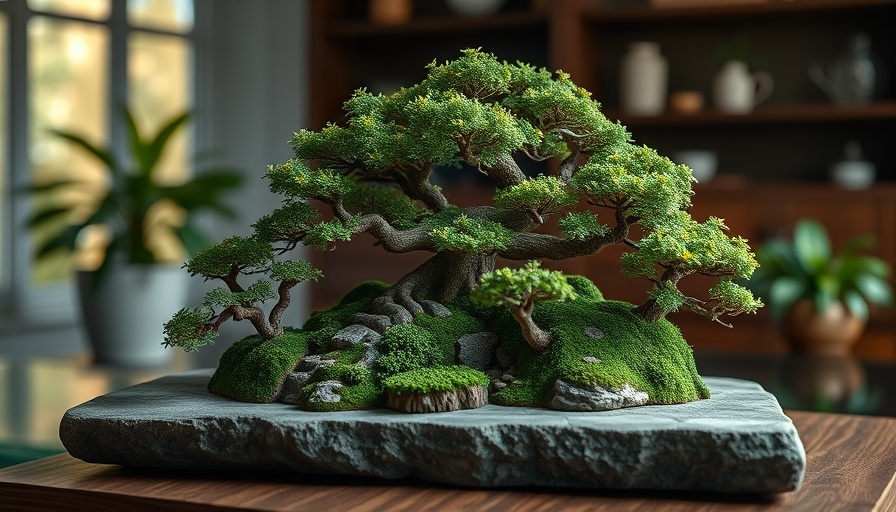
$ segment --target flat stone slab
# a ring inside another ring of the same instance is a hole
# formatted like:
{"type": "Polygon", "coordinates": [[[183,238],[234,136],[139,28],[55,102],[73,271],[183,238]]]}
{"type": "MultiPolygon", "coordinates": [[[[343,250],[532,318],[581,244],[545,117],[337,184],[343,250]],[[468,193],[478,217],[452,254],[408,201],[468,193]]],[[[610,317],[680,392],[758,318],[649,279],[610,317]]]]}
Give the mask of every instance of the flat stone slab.
{"type": "Polygon", "coordinates": [[[414,478],[473,487],[544,486],[613,489],[701,490],[743,493],[776,493],[798,489],[805,470],[805,452],[792,421],[784,415],[775,398],[753,382],[724,378],[704,377],[713,398],[681,405],[647,406],[600,412],[574,412],[489,405],[479,409],[429,414],[407,414],[384,410],[310,413],[284,403],[256,404],[233,402],[205,390],[212,370],[198,370],[163,378],[107,394],[67,411],[60,425],[60,437],[70,454],[87,462],[151,467],[294,471],[300,473],[360,475],[393,479],[414,478]]]}

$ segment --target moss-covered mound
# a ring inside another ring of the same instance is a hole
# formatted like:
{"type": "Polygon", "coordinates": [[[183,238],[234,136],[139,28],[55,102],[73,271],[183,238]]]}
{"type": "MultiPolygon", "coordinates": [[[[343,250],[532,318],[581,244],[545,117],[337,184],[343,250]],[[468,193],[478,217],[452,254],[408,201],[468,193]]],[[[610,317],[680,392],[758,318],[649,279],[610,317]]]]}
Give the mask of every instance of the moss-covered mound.
{"type": "Polygon", "coordinates": [[[308,353],[308,344],[306,335],[302,332],[286,331],[283,335],[269,340],[263,340],[256,335],[245,338],[233,344],[222,356],[218,366],[209,383],[209,391],[236,400],[248,402],[270,402],[274,400],[286,376],[295,366],[298,360],[308,353]]]}
{"type": "Polygon", "coordinates": [[[288,331],[278,338],[265,341],[253,336],[235,343],[224,355],[208,387],[212,392],[241,401],[264,402],[275,400],[288,375],[305,356],[311,353],[328,362],[313,371],[294,403],[305,409],[319,411],[362,409],[384,406],[387,388],[393,393],[446,391],[445,387],[462,386],[484,379],[482,371],[458,371],[456,356],[458,338],[488,331],[496,333],[501,350],[513,360],[511,366],[493,369],[500,375],[509,371],[513,378],[509,384],[491,394],[490,402],[518,406],[543,406],[551,400],[553,385],[559,379],[582,385],[615,389],[627,384],[650,395],[650,403],[682,403],[710,396],[695,368],[692,352],[676,327],[664,319],[650,324],[634,314],[632,304],[604,300],[599,290],[585,278],[573,276],[568,279],[579,298],[569,302],[549,301],[536,303],[533,320],[552,337],[551,345],[542,352],[534,352],[522,338],[520,327],[506,309],[473,305],[465,298],[446,305],[453,314],[444,319],[420,313],[412,323],[391,327],[375,345],[377,357],[371,365],[369,345],[361,343],[335,351],[327,347],[335,333],[351,324],[351,316],[366,309],[387,287],[381,283],[364,283],[347,294],[335,307],[313,314],[300,331],[288,331]],[[315,400],[323,388],[339,397],[335,400],[315,400]],[[458,375],[470,379],[455,382],[458,375]]]}
{"type": "Polygon", "coordinates": [[[627,383],[639,390],[648,393],[651,403],[681,403],[709,397],[709,392],[697,373],[691,349],[675,326],[666,320],[650,323],[635,315],[631,303],[580,298],[567,302],[547,301],[536,305],[533,313],[535,321],[552,335],[552,344],[541,353],[529,349],[513,319],[507,314],[497,321],[495,327],[505,351],[516,356],[514,381],[490,397],[493,403],[518,406],[543,406],[550,400],[553,383],[558,379],[615,390],[627,383]]]}
{"type": "Polygon", "coordinates": [[[404,394],[408,393],[421,394],[454,390],[459,388],[479,385],[483,386],[488,384],[488,377],[480,371],[462,366],[453,365],[419,369],[409,371],[394,375],[386,379],[384,383],[386,391],[396,394],[404,394]]]}

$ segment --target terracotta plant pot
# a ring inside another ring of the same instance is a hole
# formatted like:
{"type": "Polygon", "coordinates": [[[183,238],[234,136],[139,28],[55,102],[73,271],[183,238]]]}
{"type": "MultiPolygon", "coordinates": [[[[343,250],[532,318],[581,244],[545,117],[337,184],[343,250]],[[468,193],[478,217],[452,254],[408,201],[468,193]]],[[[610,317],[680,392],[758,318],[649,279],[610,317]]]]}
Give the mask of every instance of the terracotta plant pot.
{"type": "Polygon", "coordinates": [[[792,306],[784,320],[783,327],[784,333],[796,351],[812,354],[827,355],[847,355],[864,330],[864,322],[859,318],[851,314],[847,308],[840,302],[835,303],[822,312],[817,311],[813,302],[809,300],[802,300],[797,302],[792,306]]]}

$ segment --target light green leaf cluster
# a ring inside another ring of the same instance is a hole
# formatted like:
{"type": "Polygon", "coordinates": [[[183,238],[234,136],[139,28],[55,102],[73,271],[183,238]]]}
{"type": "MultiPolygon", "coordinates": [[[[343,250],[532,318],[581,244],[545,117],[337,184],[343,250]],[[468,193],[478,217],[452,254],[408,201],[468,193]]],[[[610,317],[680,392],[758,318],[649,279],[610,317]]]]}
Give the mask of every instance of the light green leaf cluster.
{"type": "Polygon", "coordinates": [[[259,280],[251,285],[245,290],[241,292],[232,292],[223,288],[216,288],[208,291],[205,296],[203,302],[203,306],[214,307],[226,307],[242,305],[247,307],[255,305],[276,297],[270,281],[264,280],[259,280]]]}
{"type": "Polygon", "coordinates": [[[287,202],[283,207],[276,209],[271,213],[262,217],[252,225],[255,231],[255,236],[269,243],[279,240],[298,240],[309,227],[309,223],[319,217],[319,212],[307,203],[299,200],[293,200],[287,202]]]}
{"type": "Polygon", "coordinates": [[[272,192],[285,195],[289,198],[308,199],[319,199],[330,202],[336,199],[346,196],[355,184],[354,180],[335,171],[325,168],[313,169],[299,159],[292,159],[283,164],[276,166],[270,166],[265,176],[269,179],[269,187],[272,192]]]}
{"type": "Polygon", "coordinates": [[[300,282],[310,280],[316,280],[323,276],[323,273],[318,269],[312,266],[308,261],[302,260],[289,260],[287,261],[275,261],[272,265],[270,277],[279,281],[293,281],[300,282]]]}
{"type": "MultiPolygon", "coordinates": [[[[314,131],[303,129],[293,134],[291,143],[296,159],[301,160],[314,160],[356,162],[362,160],[366,148],[358,142],[355,132],[333,124],[327,124],[321,131],[314,131]]],[[[363,93],[363,91],[358,91],[356,95],[363,93]]]]}
{"type": "Polygon", "coordinates": [[[734,278],[748,278],[758,266],[755,258],[746,240],[740,237],[729,238],[726,234],[727,228],[721,219],[712,217],[705,222],[699,223],[693,220],[687,212],[677,211],[665,218],[663,225],[652,230],[638,242],[638,251],[622,255],[623,271],[630,276],[653,276],[656,271],[654,265],[659,264],[669,268],[679,268],[689,273],[698,272],[730,276],[734,278]]]}
{"type": "Polygon", "coordinates": [[[573,300],[577,297],[574,289],[567,281],[566,277],[562,272],[542,269],[538,261],[530,261],[523,267],[519,269],[503,268],[484,274],[481,278],[479,285],[471,291],[470,298],[475,302],[486,305],[502,305],[516,307],[521,307],[532,301],[543,300],[573,300]]]}
{"type": "Polygon", "coordinates": [[[163,327],[164,346],[172,346],[181,347],[187,352],[195,352],[199,347],[213,343],[218,334],[216,330],[209,328],[206,324],[213,314],[209,307],[202,307],[191,309],[181,308],[163,327]]]}
{"type": "Polygon", "coordinates": [[[610,232],[610,227],[599,221],[598,215],[591,212],[568,212],[559,222],[559,226],[562,234],[569,238],[577,240],[584,240],[596,236],[603,236],[610,232]]]}
{"type": "Polygon", "coordinates": [[[408,100],[401,111],[409,134],[413,140],[406,140],[407,151],[413,151],[405,157],[415,161],[429,161],[436,160],[440,163],[457,162],[456,154],[463,148],[476,155],[483,164],[491,165],[499,155],[518,151],[527,141],[526,125],[520,123],[514,115],[499,104],[472,99],[453,89],[442,92],[433,92],[408,100]],[[436,158],[425,158],[434,154],[436,158]]]}
{"type": "Polygon", "coordinates": [[[452,90],[457,91],[472,99],[485,99],[506,94],[511,77],[511,71],[509,66],[498,61],[493,54],[483,52],[479,49],[464,49],[460,58],[440,65],[434,61],[427,66],[428,73],[426,78],[421,85],[425,90],[436,91],[445,91],[452,90]]]}
{"type": "Polygon", "coordinates": [[[683,305],[685,301],[684,295],[671,283],[667,282],[663,282],[653,287],[648,294],[651,299],[655,300],[657,304],[664,312],[668,313],[677,311],[683,305]]]}
{"type": "Polygon", "coordinates": [[[677,165],[648,147],[626,144],[617,147],[615,151],[604,160],[592,158],[572,179],[571,185],[586,195],[594,202],[602,201],[610,204],[623,206],[629,215],[638,217],[641,223],[647,227],[666,225],[666,217],[691,205],[692,177],[690,169],[683,165],[677,165]]]}
{"type": "Polygon", "coordinates": [[[304,244],[314,246],[322,250],[326,250],[330,244],[339,241],[349,241],[353,235],[353,231],[359,221],[359,217],[355,216],[349,223],[344,223],[338,219],[334,218],[329,221],[319,223],[309,227],[306,235],[303,241],[304,244]]]}
{"type": "Polygon", "coordinates": [[[430,233],[431,238],[438,251],[449,251],[486,254],[506,248],[513,238],[513,232],[496,222],[472,218],[460,214],[448,225],[434,227],[430,233]]]}
{"type": "Polygon", "coordinates": [[[564,183],[555,177],[540,175],[536,178],[525,180],[518,184],[506,187],[498,191],[494,199],[496,206],[506,208],[513,208],[528,211],[533,211],[541,215],[555,213],[561,209],[577,204],[578,198],[564,183]]]}
{"type": "Polygon", "coordinates": [[[351,190],[344,199],[344,205],[350,212],[362,214],[379,214],[391,224],[401,229],[409,229],[417,224],[417,219],[424,213],[405,195],[399,190],[382,186],[357,183],[351,190]]]}
{"type": "Polygon", "coordinates": [[[731,312],[742,313],[754,313],[764,305],[760,299],[755,298],[750,290],[740,285],[733,282],[729,279],[723,279],[710,288],[709,293],[710,300],[718,301],[720,309],[731,312]]]}
{"type": "Polygon", "coordinates": [[[558,72],[556,77],[543,69],[539,70],[524,64],[519,64],[511,68],[510,95],[501,102],[518,116],[527,121],[544,137],[543,144],[539,149],[545,155],[560,156],[566,151],[559,130],[566,130],[575,134],[579,145],[587,153],[600,153],[602,149],[627,142],[631,137],[621,124],[609,121],[601,111],[599,103],[591,99],[590,92],[574,84],[566,73],[558,72]]]}
{"type": "Polygon", "coordinates": [[[250,272],[265,271],[269,268],[273,260],[273,252],[271,247],[268,243],[253,237],[244,237],[234,236],[200,251],[191,259],[187,262],[186,267],[191,275],[201,275],[207,279],[224,277],[229,275],[236,269],[250,272]]]}

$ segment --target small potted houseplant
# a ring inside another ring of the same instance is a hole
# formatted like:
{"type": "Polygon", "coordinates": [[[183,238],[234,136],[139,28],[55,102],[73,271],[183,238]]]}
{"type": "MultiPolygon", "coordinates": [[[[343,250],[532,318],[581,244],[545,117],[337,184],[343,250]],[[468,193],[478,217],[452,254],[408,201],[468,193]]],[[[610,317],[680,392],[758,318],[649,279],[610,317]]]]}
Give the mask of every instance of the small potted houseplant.
{"type": "Polygon", "coordinates": [[[159,179],[160,161],[173,135],[187,123],[190,114],[186,112],[175,116],[163,124],[157,132],[148,137],[142,134],[128,109],[122,111],[128,131],[130,153],[127,160],[119,158],[111,148],[94,144],[78,134],[65,131],[53,131],[57,135],[100,161],[108,174],[108,188],[93,196],[88,208],[91,213],[85,218],[76,218],[77,211],[86,207],[79,202],[66,201],[60,193],[73,188],[83,188],[86,183],[76,180],[58,180],[33,186],[32,192],[49,198],[45,206],[34,213],[29,222],[30,227],[52,229],[62,222],[64,227],[38,245],[36,257],[41,258],[61,250],[74,252],[80,248],[84,230],[98,225],[106,230],[108,241],[98,268],[78,271],[77,276],[78,294],[85,327],[97,362],[129,366],[151,366],[165,363],[171,356],[161,348],[161,322],[186,301],[186,285],[178,262],[166,261],[152,243],[152,230],[166,230],[175,235],[187,253],[192,254],[207,245],[205,237],[195,224],[194,212],[207,210],[230,216],[232,212],[222,201],[224,194],[240,185],[243,176],[239,172],[218,168],[199,169],[192,178],[180,184],[169,184],[159,179]],[[153,217],[152,209],[164,202],[181,211],[179,223],[153,217]]]}
{"type": "Polygon", "coordinates": [[[773,315],[781,320],[783,332],[796,350],[813,354],[846,355],[865,329],[871,306],[890,306],[893,300],[892,290],[887,280],[890,270],[886,262],[878,258],[858,253],[874,243],[870,236],[860,236],[853,239],[838,253],[834,254],[827,234],[823,226],[815,221],[803,219],[796,224],[792,241],[778,240],[769,241],[759,248],[757,255],[760,266],[753,276],[750,287],[768,300],[773,315]]]}

